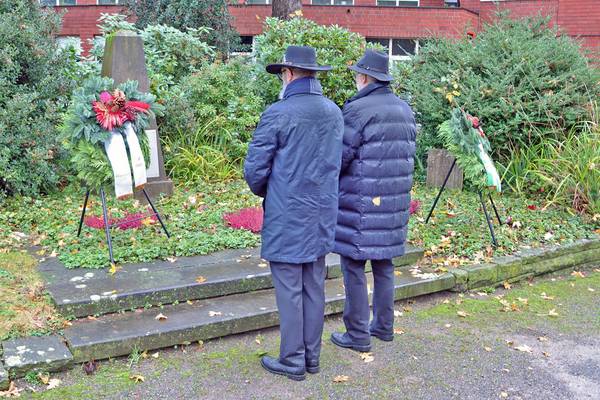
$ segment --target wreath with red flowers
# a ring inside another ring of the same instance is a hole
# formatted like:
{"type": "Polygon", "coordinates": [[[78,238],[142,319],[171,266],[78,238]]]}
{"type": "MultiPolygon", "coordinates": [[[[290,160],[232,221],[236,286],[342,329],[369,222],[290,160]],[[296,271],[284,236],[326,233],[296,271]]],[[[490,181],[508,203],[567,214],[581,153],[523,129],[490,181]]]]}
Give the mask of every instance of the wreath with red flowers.
{"type": "Polygon", "coordinates": [[[123,131],[125,123],[131,123],[136,133],[147,164],[149,163],[149,143],[145,130],[151,118],[162,113],[163,107],[155,101],[155,95],[138,91],[138,82],[133,80],[127,81],[119,85],[115,85],[113,79],[105,77],[94,77],[85,81],[82,86],[74,91],[71,104],[66,114],[62,129],[65,147],[71,152],[71,161],[77,176],[88,188],[98,188],[104,186],[110,186],[113,180],[113,172],[102,143],[110,137],[111,131],[123,131]]]}

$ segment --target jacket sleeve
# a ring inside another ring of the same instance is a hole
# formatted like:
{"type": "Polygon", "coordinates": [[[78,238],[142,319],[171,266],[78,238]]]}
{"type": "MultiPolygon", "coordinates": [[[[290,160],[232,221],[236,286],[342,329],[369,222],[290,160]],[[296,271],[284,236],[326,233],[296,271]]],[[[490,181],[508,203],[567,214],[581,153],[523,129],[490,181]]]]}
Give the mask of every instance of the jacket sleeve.
{"type": "Polygon", "coordinates": [[[277,141],[279,122],[276,113],[268,110],[263,113],[253,136],[253,138],[249,146],[244,168],[244,177],[249,187],[254,194],[261,197],[265,197],[269,178],[272,168],[273,160],[277,150],[278,140],[277,141]]]}
{"type": "Polygon", "coordinates": [[[343,109],[344,123],[343,149],[342,158],[341,172],[344,172],[350,165],[352,161],[356,158],[361,142],[361,130],[357,115],[347,106],[343,109]]]}

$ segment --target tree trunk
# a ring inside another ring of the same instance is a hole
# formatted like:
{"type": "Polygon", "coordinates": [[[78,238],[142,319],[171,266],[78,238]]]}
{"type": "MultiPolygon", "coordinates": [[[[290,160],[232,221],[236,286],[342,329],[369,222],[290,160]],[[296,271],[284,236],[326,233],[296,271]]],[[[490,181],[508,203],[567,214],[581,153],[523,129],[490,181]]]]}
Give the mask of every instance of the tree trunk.
{"type": "Polygon", "coordinates": [[[272,0],[272,16],[284,20],[290,19],[290,14],[294,13],[297,10],[301,10],[302,6],[301,0],[272,0]]]}

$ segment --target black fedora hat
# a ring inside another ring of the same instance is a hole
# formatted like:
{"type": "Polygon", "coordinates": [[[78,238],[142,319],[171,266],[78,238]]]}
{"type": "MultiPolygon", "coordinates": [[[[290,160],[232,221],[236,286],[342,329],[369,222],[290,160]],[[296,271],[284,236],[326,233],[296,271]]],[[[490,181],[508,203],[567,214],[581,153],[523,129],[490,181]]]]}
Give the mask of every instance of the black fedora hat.
{"type": "Polygon", "coordinates": [[[389,73],[389,59],[388,55],[368,48],[362,58],[355,64],[349,67],[348,68],[356,72],[370,76],[380,81],[387,82],[392,81],[394,78],[389,73]]]}
{"type": "Polygon", "coordinates": [[[316,53],[314,48],[306,46],[288,46],[285,53],[283,60],[281,63],[270,64],[266,66],[266,70],[268,73],[275,74],[280,73],[282,68],[296,68],[313,71],[328,71],[333,68],[330,66],[321,66],[316,63],[316,53]]]}

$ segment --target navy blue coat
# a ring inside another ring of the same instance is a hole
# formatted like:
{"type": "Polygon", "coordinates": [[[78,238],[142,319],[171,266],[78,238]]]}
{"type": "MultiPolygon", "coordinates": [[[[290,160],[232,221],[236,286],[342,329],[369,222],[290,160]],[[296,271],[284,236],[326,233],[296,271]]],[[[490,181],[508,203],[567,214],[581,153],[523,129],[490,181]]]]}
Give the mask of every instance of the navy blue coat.
{"type": "Polygon", "coordinates": [[[291,82],[287,87],[283,99],[269,107],[262,115],[249,147],[244,169],[245,178],[252,192],[264,198],[265,213],[262,234],[262,257],[269,261],[295,264],[311,262],[333,250],[338,206],[338,189],[342,150],[343,118],[339,106],[323,96],[319,81],[314,78],[302,78],[291,82]]]}
{"type": "Polygon", "coordinates": [[[416,125],[413,113],[408,104],[394,95],[389,86],[381,83],[372,83],[360,91],[345,104],[343,111],[345,125],[343,159],[340,180],[339,210],[336,237],[335,252],[355,260],[375,260],[390,259],[404,254],[404,245],[406,241],[415,153],[416,125]]]}

